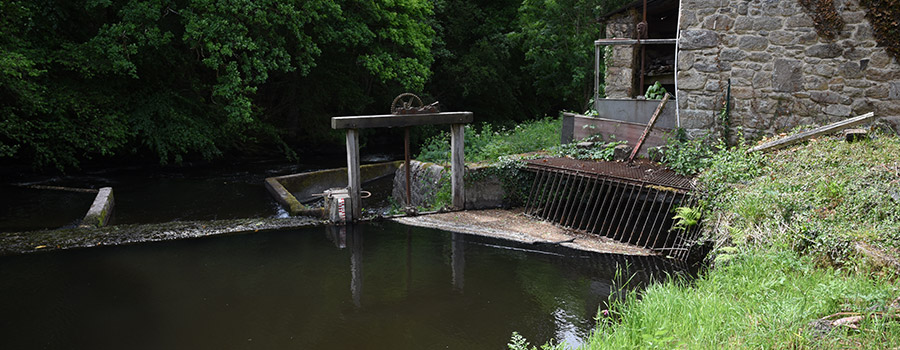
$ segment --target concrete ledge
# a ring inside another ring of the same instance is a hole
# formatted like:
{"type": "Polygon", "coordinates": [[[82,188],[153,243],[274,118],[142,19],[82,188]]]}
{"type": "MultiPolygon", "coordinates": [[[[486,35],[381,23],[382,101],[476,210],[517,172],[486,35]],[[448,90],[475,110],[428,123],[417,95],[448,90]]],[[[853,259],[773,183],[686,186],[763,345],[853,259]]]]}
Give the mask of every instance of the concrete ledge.
{"type": "MultiPolygon", "coordinates": [[[[302,203],[316,200],[315,194],[319,194],[330,188],[347,187],[347,167],[331,169],[267,178],[264,182],[266,187],[276,200],[280,204],[292,215],[319,216],[322,212],[322,208],[310,208],[302,203]]],[[[363,183],[393,175],[403,163],[402,161],[387,162],[360,166],[361,179],[363,183]]]]}
{"type": "Polygon", "coordinates": [[[103,187],[98,192],[93,203],[81,223],[80,227],[101,227],[106,226],[114,208],[114,199],[112,187],[103,187]]]}

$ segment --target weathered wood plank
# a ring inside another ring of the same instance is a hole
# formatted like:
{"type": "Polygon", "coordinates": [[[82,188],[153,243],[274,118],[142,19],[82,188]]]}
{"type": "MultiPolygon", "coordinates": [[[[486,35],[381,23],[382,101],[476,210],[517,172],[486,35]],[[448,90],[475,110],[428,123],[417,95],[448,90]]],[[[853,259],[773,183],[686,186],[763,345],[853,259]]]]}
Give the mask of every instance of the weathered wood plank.
{"type": "Polygon", "coordinates": [[[452,205],[457,209],[465,209],[465,193],[464,176],[465,172],[464,153],[464,124],[451,124],[451,177],[452,205]]]}
{"type": "Polygon", "coordinates": [[[402,127],[424,125],[451,124],[460,124],[471,123],[473,120],[473,112],[441,112],[439,113],[415,114],[395,115],[391,114],[387,115],[347,116],[332,117],[332,129],[352,129],[390,127],[402,127]]]}
{"type": "Polygon", "coordinates": [[[361,187],[360,174],[359,155],[358,132],[356,129],[347,129],[346,134],[347,162],[348,168],[348,191],[350,195],[352,210],[347,212],[347,220],[352,221],[361,217],[361,202],[360,193],[361,187]]]}
{"type": "Polygon", "coordinates": [[[831,133],[865,123],[875,118],[874,112],[870,112],[863,115],[830,124],[811,130],[770,142],[754,147],[749,150],[750,152],[765,151],[780,148],[818,136],[831,133]]]}

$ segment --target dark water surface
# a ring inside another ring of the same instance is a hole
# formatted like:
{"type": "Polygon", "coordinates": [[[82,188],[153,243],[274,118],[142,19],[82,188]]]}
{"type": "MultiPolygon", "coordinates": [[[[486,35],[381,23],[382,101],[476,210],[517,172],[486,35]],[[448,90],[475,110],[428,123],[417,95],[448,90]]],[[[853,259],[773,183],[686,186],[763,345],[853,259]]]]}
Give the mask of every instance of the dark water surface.
{"type": "Polygon", "coordinates": [[[53,229],[65,227],[74,227],[80,224],[96,196],[96,193],[89,193],[25,188],[16,186],[0,185],[0,232],[42,229],[53,229]]]}
{"type": "Polygon", "coordinates": [[[554,339],[578,344],[592,328],[599,305],[607,300],[617,264],[636,274],[630,283],[636,287],[647,282],[650,274],[662,274],[667,263],[659,260],[584,253],[559,248],[551,252],[504,241],[387,223],[371,223],[348,228],[344,233],[332,227],[254,233],[137,245],[52,252],[0,258],[0,342],[5,349],[502,349],[516,330],[535,344],[554,339]]]}

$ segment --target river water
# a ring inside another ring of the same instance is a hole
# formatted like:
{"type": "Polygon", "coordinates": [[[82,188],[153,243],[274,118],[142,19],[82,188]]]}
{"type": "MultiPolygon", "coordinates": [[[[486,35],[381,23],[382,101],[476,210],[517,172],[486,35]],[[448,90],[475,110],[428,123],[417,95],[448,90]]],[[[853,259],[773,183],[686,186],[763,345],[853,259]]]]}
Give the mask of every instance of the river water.
{"type": "Polygon", "coordinates": [[[578,344],[590,333],[599,307],[608,299],[618,267],[625,269],[620,281],[634,275],[627,285],[637,289],[648,282],[651,274],[672,273],[665,261],[644,257],[636,258],[580,252],[558,247],[551,251],[501,240],[384,222],[360,224],[346,228],[322,227],[218,236],[187,240],[50,252],[0,258],[0,338],[5,349],[63,348],[84,349],[503,349],[515,330],[536,344],[552,340],[578,344]]]}

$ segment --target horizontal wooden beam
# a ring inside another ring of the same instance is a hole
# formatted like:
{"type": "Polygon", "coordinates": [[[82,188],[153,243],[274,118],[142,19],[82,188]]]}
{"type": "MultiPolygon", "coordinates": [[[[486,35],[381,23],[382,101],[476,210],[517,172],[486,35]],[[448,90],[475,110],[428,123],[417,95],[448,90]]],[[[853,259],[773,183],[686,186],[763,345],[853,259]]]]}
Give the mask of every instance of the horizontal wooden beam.
{"type": "Polygon", "coordinates": [[[863,115],[837,122],[811,130],[787,137],[773,141],[754,147],[749,150],[751,152],[763,151],[775,149],[793,144],[802,141],[818,136],[831,133],[855,126],[866,122],[875,117],[873,111],[863,115]]]}
{"type": "Polygon", "coordinates": [[[595,46],[604,45],[634,45],[639,44],[648,45],[671,44],[676,44],[676,39],[644,39],[640,40],[634,39],[617,39],[600,39],[595,41],[595,46]]]}
{"type": "Polygon", "coordinates": [[[332,129],[338,129],[386,128],[395,127],[402,127],[424,125],[453,124],[467,124],[473,121],[473,112],[441,112],[439,113],[413,114],[395,115],[391,114],[387,115],[348,116],[332,117],[332,129]]]}

